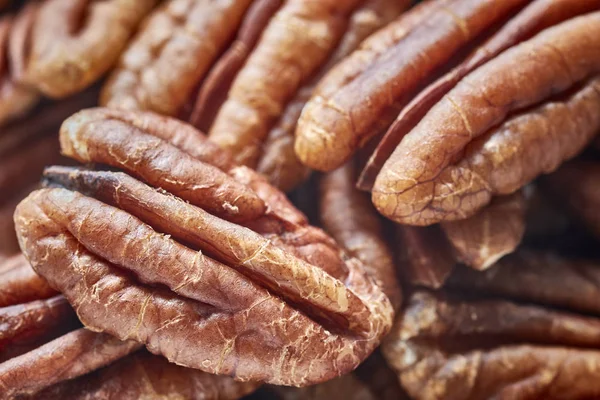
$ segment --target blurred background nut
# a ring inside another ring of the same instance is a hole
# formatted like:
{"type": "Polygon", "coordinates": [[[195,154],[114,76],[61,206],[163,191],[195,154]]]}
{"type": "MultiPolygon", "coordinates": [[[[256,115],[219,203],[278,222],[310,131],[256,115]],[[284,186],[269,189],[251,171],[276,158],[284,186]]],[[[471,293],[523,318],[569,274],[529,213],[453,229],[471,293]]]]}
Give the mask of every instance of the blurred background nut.
{"type": "Polygon", "coordinates": [[[161,354],[177,364],[239,379],[298,386],[325,381],[355,369],[373,350],[391,325],[393,310],[386,296],[368,275],[359,259],[348,257],[324,231],[311,227],[285,197],[251,169],[234,165],[230,157],[189,125],[155,114],[102,109],[80,111],[63,123],[60,136],[62,152],[80,161],[99,163],[122,169],[161,189],[157,190],[122,172],[52,167],[44,175],[52,187],[36,191],[18,206],[15,217],[20,244],[35,270],[68,299],[85,326],[144,344],[151,352],[161,354]]]}
{"type": "Polygon", "coordinates": [[[100,103],[110,107],[153,111],[187,120],[206,133],[222,147],[231,151],[236,162],[257,168],[273,183],[284,190],[290,190],[307,177],[309,171],[298,162],[293,152],[293,135],[298,117],[317,80],[336,61],[354,49],[367,35],[388,22],[409,6],[409,0],[355,0],[307,2],[302,0],[215,1],[191,0],[175,0],[164,4],[148,17],[141,31],[129,45],[104,88],[100,103]]]}
{"type": "Polygon", "coordinates": [[[600,386],[595,378],[600,368],[600,323],[597,299],[600,282],[600,269],[598,263],[567,259],[545,252],[521,251],[504,259],[484,273],[458,267],[443,290],[439,292],[415,291],[409,297],[407,306],[384,343],[383,352],[390,365],[395,369],[404,388],[414,399],[475,399],[499,397],[521,399],[581,399],[594,398],[600,394],[600,386]]]}

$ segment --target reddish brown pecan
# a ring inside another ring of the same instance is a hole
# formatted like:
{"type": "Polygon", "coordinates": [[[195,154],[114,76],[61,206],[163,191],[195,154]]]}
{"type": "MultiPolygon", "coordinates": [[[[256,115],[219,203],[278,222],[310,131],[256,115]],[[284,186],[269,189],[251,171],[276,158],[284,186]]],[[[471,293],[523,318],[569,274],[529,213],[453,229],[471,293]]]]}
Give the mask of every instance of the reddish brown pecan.
{"type": "Polygon", "coordinates": [[[199,128],[210,133],[211,138],[221,146],[231,151],[236,162],[255,167],[261,157],[263,143],[269,137],[269,146],[264,151],[267,158],[261,170],[287,190],[306,177],[307,171],[292,159],[283,163],[282,158],[291,153],[289,137],[293,131],[300,110],[317,79],[333,62],[353,49],[361,39],[400,13],[408,4],[408,0],[330,0],[315,2],[300,0],[217,1],[177,0],[166,3],[149,17],[140,33],[123,55],[119,66],[104,87],[101,103],[110,107],[153,111],[172,116],[182,116],[199,128]]]}
{"type": "Polygon", "coordinates": [[[391,301],[394,308],[398,309],[401,303],[401,291],[396,276],[393,254],[384,236],[382,222],[365,193],[360,192],[354,187],[355,175],[353,165],[350,163],[324,176],[321,182],[320,215],[324,229],[330,233],[351,255],[358,258],[364,264],[367,271],[382,289],[391,301]]]}
{"type": "Polygon", "coordinates": [[[412,397],[422,399],[478,399],[482,398],[553,399],[580,399],[594,398],[600,394],[600,386],[594,378],[600,367],[600,308],[597,301],[600,284],[600,269],[597,262],[562,258],[552,254],[522,250],[504,258],[484,273],[458,266],[441,292],[416,291],[412,294],[403,315],[399,316],[382,350],[387,360],[396,371],[402,384],[412,397]]]}
{"type": "Polygon", "coordinates": [[[388,299],[367,275],[359,259],[347,257],[327,234],[308,225],[304,217],[276,190],[254,171],[232,164],[226,152],[220,151],[196,130],[182,122],[148,113],[133,113],[104,109],[93,109],[80,112],[63,123],[60,136],[63,152],[81,161],[102,163],[123,169],[162,190],[155,189],[122,172],[94,171],[56,167],[48,169],[45,178],[66,188],[49,188],[35,192],[19,205],[15,217],[20,243],[33,267],[70,301],[84,325],[145,344],[151,352],[162,354],[178,364],[244,380],[256,380],[289,385],[304,385],[327,380],[354,369],[377,345],[390,326],[393,311],[388,299]]]}
{"type": "Polygon", "coordinates": [[[565,208],[569,214],[577,218],[596,238],[600,238],[600,215],[597,210],[600,203],[600,163],[592,161],[575,161],[564,165],[554,173],[544,178],[542,182],[542,187],[557,203],[565,208]]]}

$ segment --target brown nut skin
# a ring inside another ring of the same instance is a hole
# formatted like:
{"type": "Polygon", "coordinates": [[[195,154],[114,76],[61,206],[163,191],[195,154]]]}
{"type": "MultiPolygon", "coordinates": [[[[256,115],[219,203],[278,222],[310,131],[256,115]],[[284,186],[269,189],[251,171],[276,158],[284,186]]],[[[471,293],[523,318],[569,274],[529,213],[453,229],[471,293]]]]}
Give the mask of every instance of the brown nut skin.
{"type": "Polygon", "coordinates": [[[25,86],[18,81],[18,71],[25,43],[22,39],[28,30],[35,12],[35,5],[29,4],[16,16],[0,16],[0,127],[6,124],[8,121],[16,119],[26,114],[37,104],[40,96],[35,89],[25,86]]]}
{"type": "Polygon", "coordinates": [[[552,171],[562,162],[578,153],[600,129],[600,117],[594,111],[600,104],[599,80],[600,56],[596,50],[600,45],[600,11],[563,22],[508,50],[470,74],[444,96],[400,143],[378,176],[373,189],[373,201],[380,212],[397,222],[418,225],[426,225],[445,220],[453,220],[468,217],[490,201],[492,196],[512,193],[538,175],[552,171]],[[548,100],[552,96],[572,89],[575,93],[570,93],[505,120],[508,114],[548,100]],[[547,65],[540,74],[540,65],[547,65]]]}
{"type": "Polygon", "coordinates": [[[462,49],[489,27],[505,18],[527,2],[522,0],[501,1],[443,0],[424,3],[367,39],[356,51],[330,71],[320,83],[316,93],[307,104],[298,123],[295,146],[296,152],[302,162],[312,168],[325,171],[334,169],[342,164],[371,137],[379,131],[378,123],[384,120],[384,126],[392,122],[399,110],[422,85],[430,80],[436,69],[447,63],[454,54],[462,49]]]}
{"type": "Polygon", "coordinates": [[[145,398],[177,398],[193,400],[235,400],[253,391],[260,384],[256,383],[239,383],[226,376],[212,375],[196,370],[181,367],[168,362],[164,358],[150,354],[145,351],[139,351],[104,368],[87,375],[52,386],[33,395],[19,397],[28,400],[58,400],[67,398],[74,400],[96,399],[113,400],[135,400],[145,398]]]}
{"type": "Polygon", "coordinates": [[[368,198],[367,194],[360,192],[354,187],[355,175],[355,167],[349,163],[344,166],[323,176],[320,185],[320,215],[322,224],[325,230],[353,256],[362,261],[367,271],[379,285],[390,300],[396,310],[400,307],[402,294],[397,280],[393,254],[384,235],[382,223],[368,198]]]}
{"type": "Polygon", "coordinates": [[[112,67],[116,62],[122,50],[142,19],[152,9],[157,0],[113,0],[91,3],[86,0],[47,0],[38,6],[31,29],[29,41],[30,45],[22,80],[34,87],[49,97],[62,98],[80,91],[89,86],[112,67]]]}
{"type": "Polygon", "coordinates": [[[421,91],[404,107],[379,143],[357,181],[357,185],[361,190],[370,191],[377,176],[383,165],[406,134],[413,128],[432,106],[436,103],[466,75],[493,58],[508,48],[531,37],[546,28],[579,15],[600,9],[600,0],[586,0],[574,2],[567,0],[534,0],[492,34],[482,45],[478,47],[464,60],[458,65],[421,91]]]}
{"type": "Polygon", "coordinates": [[[47,282],[36,274],[22,254],[17,254],[0,263],[0,307],[5,307],[25,303],[36,300],[45,299],[50,298],[58,293],[49,286],[47,282]]]}
{"type": "Polygon", "coordinates": [[[239,380],[260,380],[272,383],[301,386],[330,379],[353,369],[375,348],[390,326],[393,311],[388,299],[367,275],[358,259],[347,257],[331,238],[305,222],[279,192],[250,170],[234,166],[227,170],[220,170],[186,149],[192,142],[214,147],[195,130],[179,122],[150,114],[134,113],[125,118],[120,111],[93,109],[80,112],[64,123],[61,132],[62,150],[97,162],[96,155],[102,155],[102,161],[111,165],[122,165],[139,175],[149,165],[179,165],[189,161],[196,171],[210,166],[223,174],[225,184],[244,182],[240,189],[255,194],[268,205],[262,215],[238,225],[211,214],[200,207],[200,202],[216,202],[223,194],[209,191],[199,200],[190,188],[202,185],[202,175],[178,180],[180,199],[162,190],[156,190],[123,173],[56,168],[48,169],[47,179],[73,189],[53,188],[36,191],[18,207],[15,217],[21,247],[36,270],[55,288],[59,288],[74,307],[84,325],[145,344],[150,351],[162,354],[172,361],[209,372],[229,375],[239,380]],[[103,124],[142,138],[149,136],[154,138],[153,146],[164,151],[149,154],[145,144],[127,154],[139,161],[137,167],[115,152],[111,158],[109,149],[124,151],[111,136],[95,137],[93,131],[109,132],[103,124]],[[180,131],[170,130],[155,135],[150,131],[179,124],[186,127],[190,137],[184,138],[180,131]],[[301,254],[305,247],[314,249],[310,254],[301,254]],[[151,122],[152,129],[143,129],[144,124],[151,122]],[[127,125],[115,128],[115,121],[127,125]],[[97,235],[99,231],[113,233],[109,235],[97,235]],[[94,121],[87,128],[84,121],[94,121]],[[79,134],[87,129],[89,136],[79,134]]]}
{"type": "Polygon", "coordinates": [[[256,167],[257,171],[267,176],[274,185],[284,191],[289,191],[308,178],[310,169],[302,164],[295,154],[294,147],[294,139],[297,122],[302,110],[320,79],[334,65],[351,52],[372,32],[388,23],[409,6],[410,1],[368,0],[352,14],[348,26],[335,51],[329,56],[328,60],[311,80],[299,89],[293,99],[287,104],[276,125],[271,128],[263,144],[260,158],[256,167]]]}
{"type": "Polygon", "coordinates": [[[535,305],[522,305],[504,300],[464,300],[426,292],[416,292],[410,297],[408,305],[384,344],[383,351],[392,368],[396,370],[404,388],[414,399],[471,399],[494,398],[519,399],[585,399],[597,397],[600,393],[600,385],[594,377],[600,368],[600,319],[563,311],[558,311],[535,305]]]}
{"type": "Polygon", "coordinates": [[[110,107],[153,111],[187,120],[198,128],[209,133],[213,141],[232,152],[235,162],[255,168],[263,156],[267,159],[259,169],[273,182],[285,190],[290,190],[307,177],[308,172],[292,155],[293,132],[301,109],[319,77],[337,60],[355,48],[362,39],[405,9],[409,0],[355,0],[308,2],[301,0],[269,0],[226,2],[209,2],[198,0],[176,0],[163,5],[149,17],[140,33],[132,42],[103,89],[100,104],[110,107]]]}
{"type": "Polygon", "coordinates": [[[472,217],[463,220],[443,222],[440,225],[452,247],[458,261],[468,265],[478,270],[487,269],[502,257],[516,250],[521,242],[525,231],[526,203],[523,193],[517,192],[512,195],[495,198],[490,204],[472,217]]]}
{"type": "Polygon", "coordinates": [[[544,192],[551,196],[556,203],[564,208],[569,214],[573,216],[586,227],[596,238],[600,238],[600,216],[597,210],[600,203],[600,189],[598,185],[600,181],[600,163],[592,161],[574,161],[565,164],[555,172],[545,177],[541,182],[544,192]]]}

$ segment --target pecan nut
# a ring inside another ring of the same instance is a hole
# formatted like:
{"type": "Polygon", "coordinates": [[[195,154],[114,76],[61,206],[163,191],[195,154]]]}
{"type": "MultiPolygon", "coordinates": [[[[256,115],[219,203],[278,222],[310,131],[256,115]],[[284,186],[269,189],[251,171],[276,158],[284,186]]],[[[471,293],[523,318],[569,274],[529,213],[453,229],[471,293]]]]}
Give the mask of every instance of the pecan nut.
{"type": "Polygon", "coordinates": [[[375,173],[368,169],[361,187],[370,188],[374,179],[373,200],[379,211],[397,222],[415,225],[427,225],[446,220],[462,219],[471,216],[491,201],[492,196],[511,194],[538,175],[551,171],[583,149],[600,127],[600,122],[593,110],[599,105],[597,86],[600,63],[597,50],[599,26],[598,1],[582,1],[573,7],[571,2],[559,0],[515,1],[510,2],[453,0],[425,3],[368,39],[363,46],[331,71],[348,71],[347,75],[330,73],[319,85],[333,88],[328,96],[314,96],[307,104],[298,123],[296,151],[303,162],[314,168],[328,170],[339,165],[379,130],[378,122],[401,112],[374,155],[375,173]],[[494,25],[501,26],[475,53],[446,76],[426,87],[448,60],[484,40],[494,25]],[[539,74],[540,65],[549,65],[544,74],[539,74]],[[369,96],[356,96],[365,89],[369,96]],[[385,161],[381,171],[377,169],[385,161]]]}
{"type": "Polygon", "coordinates": [[[137,38],[132,41],[103,90],[101,104],[111,107],[154,111],[162,114],[182,117],[209,134],[216,143],[232,152],[236,162],[255,167],[263,154],[266,159],[260,169],[287,190],[306,177],[307,171],[293,158],[288,162],[281,158],[292,154],[290,139],[300,110],[318,77],[337,59],[351,51],[364,37],[397,15],[408,6],[409,1],[373,0],[354,0],[310,2],[299,0],[271,0],[224,2],[208,2],[196,0],[177,0],[166,3],[149,17],[137,38]],[[264,150],[261,146],[266,140],[270,142],[264,150]]]}
{"type": "Polygon", "coordinates": [[[367,275],[359,259],[349,258],[325,232],[308,225],[305,219],[279,192],[252,170],[234,165],[230,157],[189,125],[152,114],[103,109],[81,111],[63,123],[60,134],[62,152],[83,162],[97,162],[120,168],[161,189],[155,189],[122,172],[96,171],[58,167],[47,169],[46,179],[63,187],[38,190],[21,203],[14,214],[21,247],[35,269],[66,296],[85,326],[142,343],[151,351],[179,364],[238,379],[299,386],[324,381],[354,369],[377,345],[390,326],[393,311],[388,299],[367,275]]]}
{"type": "Polygon", "coordinates": [[[596,298],[599,288],[598,264],[562,259],[547,253],[524,252],[507,258],[483,273],[459,268],[444,291],[436,293],[422,291],[413,293],[403,315],[399,317],[382,350],[391,366],[395,369],[404,387],[412,397],[419,399],[473,399],[497,397],[523,399],[545,398],[558,399],[594,398],[600,394],[600,386],[595,378],[600,367],[600,322],[596,298]]]}

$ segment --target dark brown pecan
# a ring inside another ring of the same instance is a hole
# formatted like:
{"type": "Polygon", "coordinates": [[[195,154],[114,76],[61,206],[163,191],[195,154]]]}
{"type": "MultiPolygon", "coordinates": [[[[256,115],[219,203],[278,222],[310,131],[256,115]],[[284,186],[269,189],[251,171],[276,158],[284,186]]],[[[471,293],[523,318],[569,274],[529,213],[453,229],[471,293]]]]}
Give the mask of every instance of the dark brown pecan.
{"type": "Polygon", "coordinates": [[[36,300],[46,299],[58,293],[50,287],[47,282],[36,274],[22,254],[17,254],[0,263],[0,307],[5,307],[25,303],[36,300]]]}
{"type": "Polygon", "coordinates": [[[315,2],[299,0],[216,1],[176,0],[166,3],[149,17],[143,29],[123,55],[119,66],[104,87],[101,103],[110,107],[155,111],[166,115],[181,116],[208,133],[216,143],[232,152],[236,162],[255,167],[264,152],[266,159],[261,168],[271,180],[289,190],[306,177],[307,171],[293,157],[288,162],[281,159],[292,154],[290,140],[301,108],[311,92],[316,80],[338,59],[355,48],[360,40],[408,7],[408,0],[330,0],[315,2]],[[269,143],[263,151],[262,146],[265,141],[269,143]]]}
{"type": "Polygon", "coordinates": [[[401,291],[396,277],[393,253],[384,237],[382,222],[376,212],[366,194],[358,191],[354,186],[355,176],[354,166],[350,163],[324,176],[321,182],[320,215],[324,229],[330,233],[352,256],[356,257],[364,264],[367,271],[382,289],[391,301],[395,309],[399,309],[401,302],[401,291]]]}
{"type": "Polygon", "coordinates": [[[162,354],[178,364],[244,380],[256,380],[289,385],[304,385],[327,380],[354,369],[377,345],[390,326],[393,311],[388,299],[367,275],[359,259],[349,258],[325,232],[308,225],[305,219],[281,194],[250,168],[234,166],[227,155],[189,125],[153,114],[101,109],[84,110],[65,121],[60,132],[62,152],[84,162],[97,162],[120,168],[161,189],[151,187],[122,172],[95,171],[58,167],[47,169],[47,180],[65,187],[37,190],[19,205],[15,217],[21,247],[34,268],[69,300],[86,326],[145,344],[151,352],[162,354]]]}

